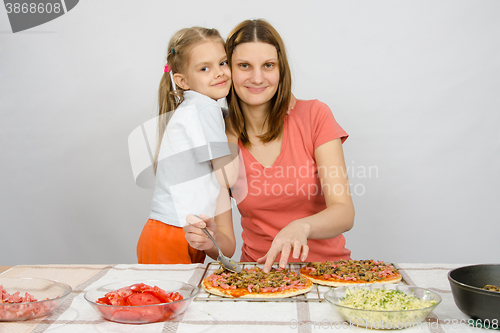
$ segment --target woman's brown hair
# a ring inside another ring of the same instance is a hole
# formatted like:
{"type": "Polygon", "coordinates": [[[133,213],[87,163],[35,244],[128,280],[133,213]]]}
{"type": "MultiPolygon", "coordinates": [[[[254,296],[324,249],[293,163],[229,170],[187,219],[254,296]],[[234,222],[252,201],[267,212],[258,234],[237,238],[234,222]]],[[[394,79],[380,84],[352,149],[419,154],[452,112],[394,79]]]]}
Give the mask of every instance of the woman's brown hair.
{"type": "Polygon", "coordinates": [[[157,167],[158,159],[160,147],[167,124],[168,120],[172,114],[170,111],[174,111],[180,104],[183,100],[183,91],[180,87],[173,85],[171,77],[176,73],[181,73],[185,70],[189,60],[189,56],[192,48],[201,42],[209,40],[220,41],[224,47],[224,41],[218,30],[200,27],[192,27],[179,30],[171,38],[168,47],[166,60],[169,67],[169,72],[164,72],[160,82],[158,93],[158,101],[159,105],[158,118],[158,137],[156,150],[153,163],[155,174],[157,167]]]}
{"type": "MultiPolygon", "coordinates": [[[[277,50],[279,67],[279,83],[277,91],[271,100],[271,107],[267,118],[268,128],[267,132],[259,136],[260,140],[265,143],[269,142],[281,136],[283,132],[284,123],[291,97],[291,73],[287,58],[283,41],[278,33],[270,23],[260,19],[255,20],[246,20],[233,29],[226,41],[226,50],[228,62],[232,70],[232,57],[235,47],[242,43],[257,42],[263,42],[274,46],[277,50]]],[[[247,147],[251,145],[245,126],[245,121],[234,86],[232,86],[227,98],[231,123],[234,130],[244,146],[247,147]]]]}

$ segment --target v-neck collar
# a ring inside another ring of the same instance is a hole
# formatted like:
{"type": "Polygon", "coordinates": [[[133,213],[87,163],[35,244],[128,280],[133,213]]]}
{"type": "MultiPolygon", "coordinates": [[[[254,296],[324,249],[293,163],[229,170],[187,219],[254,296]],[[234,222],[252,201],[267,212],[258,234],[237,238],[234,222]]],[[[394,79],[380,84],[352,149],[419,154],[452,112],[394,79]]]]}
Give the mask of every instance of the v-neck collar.
{"type": "MultiPolygon", "coordinates": [[[[245,149],[248,153],[247,155],[263,169],[268,168],[272,168],[278,166],[283,158],[284,155],[288,146],[288,133],[287,129],[288,121],[288,117],[285,117],[284,122],[282,137],[282,144],[280,148],[280,152],[279,154],[271,166],[265,166],[260,163],[253,155],[249,149],[245,149]]],[[[241,145],[241,140],[237,140],[241,148],[244,148],[242,144],[241,145]]]]}

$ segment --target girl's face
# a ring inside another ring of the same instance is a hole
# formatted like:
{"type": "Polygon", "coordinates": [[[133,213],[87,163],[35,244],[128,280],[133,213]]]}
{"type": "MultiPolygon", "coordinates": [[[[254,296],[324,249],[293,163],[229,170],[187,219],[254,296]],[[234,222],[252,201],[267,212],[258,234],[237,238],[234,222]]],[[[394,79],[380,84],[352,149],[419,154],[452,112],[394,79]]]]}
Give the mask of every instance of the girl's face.
{"type": "Polygon", "coordinates": [[[280,76],[277,50],[273,45],[261,42],[241,43],[234,48],[232,56],[232,73],[233,85],[236,93],[240,99],[241,106],[260,106],[268,104],[277,91],[280,76]]]}
{"type": "Polygon", "coordinates": [[[185,90],[192,90],[207,96],[215,100],[226,97],[229,91],[231,84],[231,73],[227,62],[227,58],[223,44],[218,41],[207,40],[194,46],[191,50],[188,63],[182,73],[177,73],[173,76],[178,86],[185,90]]]}

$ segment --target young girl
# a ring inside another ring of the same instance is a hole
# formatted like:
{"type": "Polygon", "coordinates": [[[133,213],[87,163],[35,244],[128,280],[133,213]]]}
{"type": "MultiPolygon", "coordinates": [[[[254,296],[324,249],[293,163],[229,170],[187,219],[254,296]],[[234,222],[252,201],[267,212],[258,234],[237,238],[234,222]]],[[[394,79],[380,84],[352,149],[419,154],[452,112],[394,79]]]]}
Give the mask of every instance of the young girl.
{"type": "MultiPolygon", "coordinates": [[[[216,101],[227,96],[231,85],[231,74],[228,66],[224,42],[217,30],[198,27],[193,27],[180,30],[172,37],[168,46],[167,62],[159,89],[158,145],[155,156],[156,184],[149,219],[143,229],[137,245],[138,263],[143,264],[177,264],[204,263],[205,252],[192,248],[185,239],[183,228],[188,214],[207,214],[206,218],[214,216],[217,224],[219,211],[223,216],[231,213],[228,192],[229,183],[234,183],[237,172],[237,164],[231,164],[231,155],[226,136],[222,111],[216,101]]],[[[229,244],[235,244],[232,223],[226,222],[221,225],[210,225],[210,230],[221,230],[226,235],[233,235],[229,244]]],[[[225,246],[224,253],[234,253],[234,245],[225,246]]],[[[224,217],[223,221],[231,221],[224,217]]]]}

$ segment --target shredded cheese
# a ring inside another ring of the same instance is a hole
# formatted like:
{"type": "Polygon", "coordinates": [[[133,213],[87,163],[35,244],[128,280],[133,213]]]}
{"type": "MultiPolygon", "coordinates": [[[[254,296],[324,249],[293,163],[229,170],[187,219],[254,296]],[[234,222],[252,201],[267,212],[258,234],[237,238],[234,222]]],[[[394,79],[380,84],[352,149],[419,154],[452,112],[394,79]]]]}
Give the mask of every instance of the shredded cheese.
{"type": "Polygon", "coordinates": [[[434,308],[440,302],[439,298],[435,299],[424,300],[400,290],[376,288],[371,289],[362,287],[352,289],[346,287],[346,293],[344,298],[338,299],[336,304],[338,312],[345,320],[355,324],[355,325],[372,329],[382,329],[407,328],[414,327],[424,320],[427,316],[434,308]]]}
{"type": "Polygon", "coordinates": [[[343,299],[339,300],[338,304],[342,306],[358,309],[368,310],[389,311],[412,310],[426,308],[436,304],[435,300],[426,301],[397,290],[383,289],[374,289],[368,290],[363,288],[359,288],[352,291],[348,289],[346,295],[343,299]]]}

